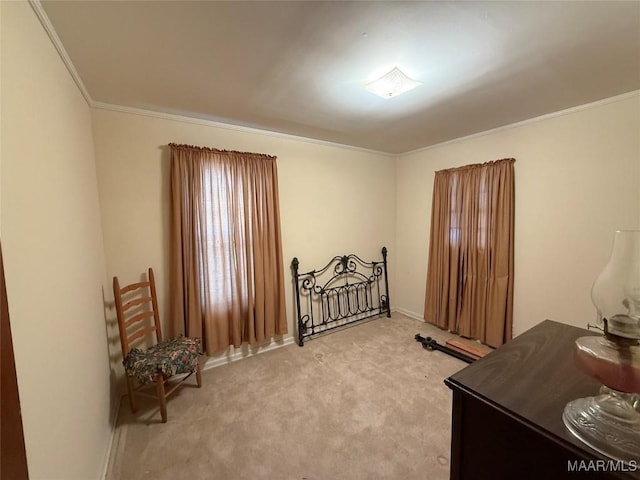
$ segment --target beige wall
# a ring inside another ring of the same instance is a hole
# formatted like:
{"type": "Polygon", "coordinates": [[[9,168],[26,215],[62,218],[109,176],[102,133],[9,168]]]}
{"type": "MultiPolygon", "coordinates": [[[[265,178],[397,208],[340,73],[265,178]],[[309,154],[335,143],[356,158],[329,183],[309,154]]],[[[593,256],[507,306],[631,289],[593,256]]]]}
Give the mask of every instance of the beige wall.
{"type": "Polygon", "coordinates": [[[167,313],[166,290],[169,253],[168,237],[169,207],[169,150],[166,144],[173,142],[227,149],[265,153],[277,156],[286,289],[290,334],[294,331],[293,301],[290,268],[291,259],[296,255],[301,263],[300,268],[308,270],[322,266],[334,255],[354,252],[368,259],[381,258],[380,249],[384,244],[388,248],[392,272],[395,267],[395,170],[394,159],[389,156],[266,134],[254,133],[204,124],[101,109],[93,109],[93,126],[108,276],[118,275],[125,282],[137,280],[148,266],[153,266],[158,280],[158,292],[162,317],[167,313]]]}
{"type": "Polygon", "coordinates": [[[401,156],[397,161],[397,275],[395,304],[422,317],[424,298],[434,172],[441,169],[510,157],[515,157],[516,189],[514,333],[519,334],[547,318],[582,327],[595,320],[595,311],[590,300],[591,284],[608,259],[615,229],[640,228],[640,95],[623,97],[566,114],[401,156]]]}
{"type": "MultiPolygon", "coordinates": [[[[168,142],[177,142],[278,155],[284,257],[288,273],[291,258],[298,255],[303,269],[317,267],[334,254],[355,252],[366,258],[378,258],[381,245],[389,247],[392,305],[421,316],[424,298],[433,172],[439,169],[511,156],[516,158],[516,229],[515,334],[520,333],[546,317],[581,326],[595,318],[588,294],[594,277],[607,259],[614,229],[640,227],[640,97],[621,99],[560,116],[406,155],[399,158],[291,138],[243,131],[199,122],[98,109],[90,111],[27,3],[0,2],[1,60],[0,224],[29,467],[32,479],[92,479],[101,476],[110,432],[110,377],[122,374],[117,353],[109,360],[107,343],[118,353],[119,345],[112,312],[110,278],[117,274],[125,281],[135,280],[150,265],[156,269],[163,313],[167,312],[165,296],[168,253],[168,142]]],[[[289,322],[293,333],[293,291],[288,281],[287,298],[289,322]]]]}
{"type": "Polygon", "coordinates": [[[28,3],[24,2],[0,2],[2,25],[2,112],[2,139],[1,228],[9,306],[30,479],[87,480],[101,478],[110,434],[110,380],[102,292],[105,269],[89,108],[28,3]]]}

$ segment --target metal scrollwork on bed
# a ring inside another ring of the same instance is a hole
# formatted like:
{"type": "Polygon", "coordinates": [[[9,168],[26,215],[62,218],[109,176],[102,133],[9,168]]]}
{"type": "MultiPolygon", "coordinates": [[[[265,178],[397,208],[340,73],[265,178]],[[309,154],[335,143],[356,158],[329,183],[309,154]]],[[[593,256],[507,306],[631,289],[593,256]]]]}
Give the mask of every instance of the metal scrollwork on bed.
{"type": "Polygon", "coordinates": [[[303,347],[305,339],[350,324],[385,314],[390,318],[390,309],[387,270],[387,248],[382,247],[382,261],[367,262],[354,254],[333,257],[322,269],[299,273],[299,259],[293,258],[291,265],[295,287],[296,299],[298,344],[303,347]]]}

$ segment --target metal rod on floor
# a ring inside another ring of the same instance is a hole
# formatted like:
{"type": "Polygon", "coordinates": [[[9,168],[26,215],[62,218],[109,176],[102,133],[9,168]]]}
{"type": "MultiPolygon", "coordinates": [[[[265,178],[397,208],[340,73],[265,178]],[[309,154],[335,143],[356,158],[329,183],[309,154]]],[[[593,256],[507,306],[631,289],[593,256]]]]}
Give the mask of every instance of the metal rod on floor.
{"type": "Polygon", "coordinates": [[[416,341],[420,342],[425,349],[430,350],[438,350],[454,357],[467,363],[472,363],[476,360],[469,356],[465,355],[446,346],[441,345],[434,339],[430,337],[423,337],[419,334],[416,334],[414,337],[416,341]]]}

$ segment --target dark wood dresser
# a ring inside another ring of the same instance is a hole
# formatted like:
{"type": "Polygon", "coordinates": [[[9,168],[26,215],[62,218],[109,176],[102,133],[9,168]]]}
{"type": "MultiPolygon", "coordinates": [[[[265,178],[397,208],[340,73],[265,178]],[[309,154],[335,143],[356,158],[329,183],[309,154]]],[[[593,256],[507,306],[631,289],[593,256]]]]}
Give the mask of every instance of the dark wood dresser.
{"type": "Polygon", "coordinates": [[[597,394],[600,384],[580,372],[573,363],[573,342],[580,336],[595,334],[585,330],[547,320],[445,380],[446,385],[453,390],[451,480],[513,480],[600,479],[640,479],[640,465],[633,473],[631,468],[615,472],[598,471],[597,460],[609,460],[573,437],[566,429],[561,418],[564,407],[571,400],[597,394]]]}

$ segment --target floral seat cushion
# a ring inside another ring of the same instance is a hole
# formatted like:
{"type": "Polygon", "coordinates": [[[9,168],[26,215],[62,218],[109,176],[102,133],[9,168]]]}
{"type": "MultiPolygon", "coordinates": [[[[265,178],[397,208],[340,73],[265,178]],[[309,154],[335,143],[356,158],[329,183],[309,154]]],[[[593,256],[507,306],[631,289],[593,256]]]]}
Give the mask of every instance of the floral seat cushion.
{"type": "Polygon", "coordinates": [[[155,377],[158,372],[162,372],[165,377],[195,371],[198,362],[199,350],[199,340],[187,337],[178,337],[155,345],[144,351],[134,347],[122,361],[128,376],[134,377],[141,383],[150,383],[155,381],[155,377]]]}

